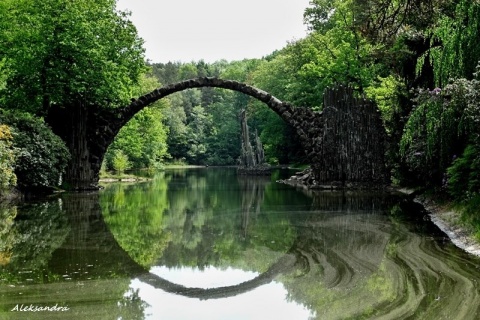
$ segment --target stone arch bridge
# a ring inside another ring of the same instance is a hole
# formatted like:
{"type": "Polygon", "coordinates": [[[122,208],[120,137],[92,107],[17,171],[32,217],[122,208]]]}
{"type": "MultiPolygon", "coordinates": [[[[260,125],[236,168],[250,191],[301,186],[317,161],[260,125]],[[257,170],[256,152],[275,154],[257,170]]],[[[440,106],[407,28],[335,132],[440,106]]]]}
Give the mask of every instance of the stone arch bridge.
{"type": "Polygon", "coordinates": [[[88,107],[80,105],[76,108],[65,110],[57,110],[50,115],[51,120],[58,125],[52,125],[53,130],[66,141],[73,157],[67,171],[65,180],[73,189],[82,190],[96,188],[101,164],[107,149],[120,129],[138,112],[149,105],[171,94],[192,88],[213,87],[232,90],[246,94],[263,102],[288,124],[295,128],[300,142],[304,148],[312,169],[307,178],[303,178],[304,182],[311,186],[344,187],[368,187],[384,185],[387,180],[384,158],[385,148],[385,131],[378,110],[374,104],[366,100],[354,98],[352,90],[342,87],[326,92],[323,111],[315,112],[308,108],[295,107],[278,99],[267,92],[240,82],[207,77],[187,80],[162,87],[148,94],[132,100],[130,104],[122,108],[111,109],[88,107]],[[77,132],[77,137],[72,137],[71,132],[77,132]]]}

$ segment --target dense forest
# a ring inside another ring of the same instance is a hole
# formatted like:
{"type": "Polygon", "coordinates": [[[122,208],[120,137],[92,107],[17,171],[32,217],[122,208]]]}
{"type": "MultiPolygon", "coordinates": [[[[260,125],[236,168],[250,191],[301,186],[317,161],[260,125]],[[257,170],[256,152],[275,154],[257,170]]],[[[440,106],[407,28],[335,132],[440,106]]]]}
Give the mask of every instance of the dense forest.
{"type": "MultiPolygon", "coordinates": [[[[52,110],[73,110],[79,105],[108,109],[123,106],[131,99],[158,87],[185,79],[208,76],[241,81],[262,89],[295,106],[321,110],[324,89],[339,84],[349,84],[358,95],[373,99],[380,109],[389,138],[388,163],[393,184],[432,190],[465,205],[468,219],[479,219],[480,194],[480,2],[465,0],[397,0],[312,0],[304,13],[304,22],[310,32],[304,39],[294,41],[263,58],[238,61],[153,63],[145,60],[143,44],[127,12],[117,11],[115,0],[81,0],[73,2],[62,0],[3,0],[0,4],[0,175],[0,189],[4,192],[14,186],[24,189],[59,185],[69,160],[68,141],[59,137],[49,121],[52,110]]],[[[246,111],[251,132],[258,132],[264,147],[267,161],[272,164],[304,163],[305,159],[293,130],[263,104],[237,92],[210,88],[182,91],[139,112],[119,133],[109,149],[103,163],[104,169],[122,171],[129,169],[160,168],[168,163],[211,165],[236,165],[240,154],[240,112],[246,111]]]]}

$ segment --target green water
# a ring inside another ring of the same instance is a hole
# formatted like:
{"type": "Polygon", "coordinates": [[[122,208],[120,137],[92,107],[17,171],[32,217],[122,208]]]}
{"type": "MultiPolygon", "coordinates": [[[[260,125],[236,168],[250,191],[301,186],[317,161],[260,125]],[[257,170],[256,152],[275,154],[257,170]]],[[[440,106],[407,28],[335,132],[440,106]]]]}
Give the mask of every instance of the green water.
{"type": "Polygon", "coordinates": [[[278,172],[271,178],[240,177],[231,169],[202,168],[161,172],[148,182],[135,184],[107,184],[101,192],[62,195],[46,200],[32,200],[21,205],[0,207],[0,319],[193,319],[289,319],[480,319],[480,260],[456,248],[429,220],[419,206],[399,196],[376,193],[311,192],[276,183],[283,174],[278,172]]]}

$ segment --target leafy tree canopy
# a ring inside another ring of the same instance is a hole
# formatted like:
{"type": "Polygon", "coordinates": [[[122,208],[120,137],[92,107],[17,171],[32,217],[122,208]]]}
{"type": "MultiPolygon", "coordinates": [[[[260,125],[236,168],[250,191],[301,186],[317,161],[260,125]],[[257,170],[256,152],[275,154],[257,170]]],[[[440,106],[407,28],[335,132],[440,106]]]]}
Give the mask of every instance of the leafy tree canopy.
{"type": "MultiPolygon", "coordinates": [[[[122,171],[131,168],[135,169],[146,168],[159,168],[162,164],[165,158],[169,157],[167,146],[168,127],[164,124],[165,118],[164,111],[170,106],[168,100],[160,100],[136,114],[120,131],[112,144],[109,148],[106,155],[107,166],[117,171],[122,171]]],[[[158,80],[149,74],[141,77],[139,85],[133,93],[138,96],[150,92],[161,85],[158,80]]]]}
{"type": "Polygon", "coordinates": [[[1,93],[4,97],[3,104],[9,108],[21,109],[44,115],[52,105],[67,107],[76,101],[82,101],[87,105],[95,105],[103,107],[116,106],[126,103],[132,95],[132,90],[138,82],[140,76],[145,70],[143,42],[137,35],[136,29],[128,19],[129,14],[115,10],[116,0],[78,0],[74,1],[58,0],[37,1],[33,0],[5,0],[0,7],[0,13],[2,17],[2,32],[0,36],[0,59],[6,64],[2,67],[8,74],[5,87],[1,93]]]}

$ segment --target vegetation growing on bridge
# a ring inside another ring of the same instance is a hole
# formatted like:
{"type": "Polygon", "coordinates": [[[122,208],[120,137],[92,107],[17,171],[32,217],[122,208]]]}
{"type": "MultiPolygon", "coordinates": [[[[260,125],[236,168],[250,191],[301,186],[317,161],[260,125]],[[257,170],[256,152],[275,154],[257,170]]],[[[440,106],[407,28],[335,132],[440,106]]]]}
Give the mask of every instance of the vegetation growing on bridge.
{"type": "MultiPolygon", "coordinates": [[[[459,201],[476,201],[480,188],[480,147],[479,128],[480,110],[478,62],[480,58],[480,4],[475,1],[462,0],[450,1],[431,0],[411,1],[357,0],[339,1],[313,0],[305,12],[305,23],[311,32],[306,38],[295,41],[264,58],[231,62],[221,61],[210,64],[203,62],[180,63],[174,62],[149,64],[144,61],[142,42],[126,13],[115,11],[115,0],[90,1],[47,0],[40,2],[32,0],[5,0],[0,3],[0,107],[18,112],[23,111],[44,119],[72,152],[69,169],[65,174],[80,179],[92,179],[92,172],[78,170],[88,145],[78,139],[85,125],[83,119],[95,119],[100,113],[127,105],[130,99],[159,86],[192,78],[210,76],[241,81],[265,90],[283,101],[317,110],[322,108],[324,89],[338,83],[350,83],[357,92],[375,99],[380,108],[390,140],[388,160],[394,182],[412,186],[426,186],[445,192],[459,201]]],[[[210,88],[204,88],[175,94],[137,115],[119,134],[107,153],[105,164],[112,169],[114,155],[120,152],[127,156],[132,168],[155,167],[172,158],[193,164],[226,165],[235,164],[240,152],[239,111],[247,108],[252,131],[257,130],[265,147],[266,159],[272,163],[302,162],[303,153],[295,139],[294,131],[263,104],[239,93],[210,88]]],[[[17,172],[23,165],[20,158],[12,165],[15,145],[9,146],[10,138],[0,140],[2,151],[0,167],[4,171],[13,166],[17,172]]],[[[2,188],[15,183],[13,176],[2,182],[2,188]]],[[[38,154],[31,154],[38,162],[47,161],[38,154]]],[[[2,126],[5,137],[10,129],[2,126]]]]}

